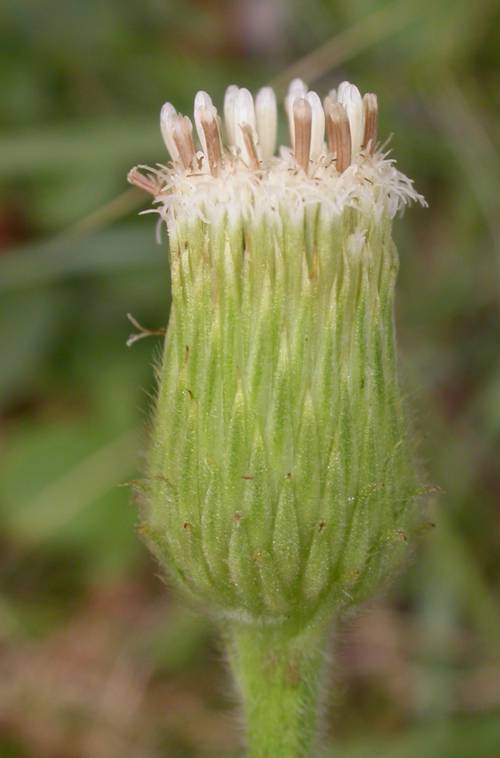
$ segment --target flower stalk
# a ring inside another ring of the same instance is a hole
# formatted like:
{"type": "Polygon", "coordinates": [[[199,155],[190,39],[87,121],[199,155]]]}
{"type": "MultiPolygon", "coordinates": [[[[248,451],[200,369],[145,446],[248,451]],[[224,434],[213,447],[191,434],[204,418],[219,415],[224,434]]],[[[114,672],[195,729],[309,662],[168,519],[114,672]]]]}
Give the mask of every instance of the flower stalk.
{"type": "Polygon", "coordinates": [[[305,757],[317,754],[319,708],[326,670],[325,653],[329,628],[323,621],[314,623],[304,630],[289,629],[288,625],[255,627],[251,625],[233,624],[226,642],[231,666],[242,701],[249,758],[273,758],[277,756],[305,757]]]}
{"type": "Polygon", "coordinates": [[[414,503],[418,488],[397,377],[393,308],[398,259],[391,233],[393,215],[407,203],[423,200],[376,145],[378,105],[375,94],[362,97],[356,87],[344,82],[324,100],[298,80],[292,82],[285,104],[290,126],[291,147],[274,156],[277,120],[274,93],[265,87],[254,101],[248,90],[229,87],[224,104],[225,144],[218,115],[207,92],[196,94],[194,118],[201,150],[195,151],[191,121],[166,103],[161,114],[162,131],[172,162],[146,173],[134,168],[128,179],[155,196],[156,210],[169,229],[172,305],[159,381],[159,390],[143,500],[143,533],[157,558],[184,593],[214,613],[223,630],[246,712],[249,753],[256,758],[278,755],[288,758],[312,755],[325,644],[332,617],[367,597],[391,574],[407,552],[407,535],[415,517],[414,503]]]}

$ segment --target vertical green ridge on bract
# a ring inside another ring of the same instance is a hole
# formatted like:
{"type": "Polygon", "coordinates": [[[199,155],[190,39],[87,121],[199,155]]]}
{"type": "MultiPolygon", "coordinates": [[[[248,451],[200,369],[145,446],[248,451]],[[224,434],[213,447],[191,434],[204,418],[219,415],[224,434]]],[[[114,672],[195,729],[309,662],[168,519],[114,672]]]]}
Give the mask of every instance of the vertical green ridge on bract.
{"type": "Polygon", "coordinates": [[[148,474],[148,495],[144,510],[145,530],[159,558],[191,594],[245,619],[310,618],[324,605],[339,606],[354,603],[376,586],[402,554],[416,488],[397,380],[393,328],[393,296],[398,263],[388,217],[378,219],[349,208],[336,217],[318,205],[301,214],[288,212],[235,222],[222,214],[208,223],[197,219],[171,224],[172,310],[166,340],[148,474]]]}

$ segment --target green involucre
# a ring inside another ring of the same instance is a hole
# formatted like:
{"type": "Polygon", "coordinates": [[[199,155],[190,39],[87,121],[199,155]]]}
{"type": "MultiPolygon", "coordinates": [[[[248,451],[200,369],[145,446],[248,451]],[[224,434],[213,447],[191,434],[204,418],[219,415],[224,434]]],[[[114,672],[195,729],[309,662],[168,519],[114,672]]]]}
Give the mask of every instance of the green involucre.
{"type": "Polygon", "coordinates": [[[148,468],[143,529],[156,556],[187,593],[241,621],[290,621],[300,628],[319,612],[355,603],[375,589],[403,555],[417,487],[397,380],[393,320],[393,297],[398,261],[391,235],[391,221],[348,209],[338,218],[315,208],[293,217],[286,212],[256,221],[179,221],[170,231],[172,306],[165,346],[148,468]]]}

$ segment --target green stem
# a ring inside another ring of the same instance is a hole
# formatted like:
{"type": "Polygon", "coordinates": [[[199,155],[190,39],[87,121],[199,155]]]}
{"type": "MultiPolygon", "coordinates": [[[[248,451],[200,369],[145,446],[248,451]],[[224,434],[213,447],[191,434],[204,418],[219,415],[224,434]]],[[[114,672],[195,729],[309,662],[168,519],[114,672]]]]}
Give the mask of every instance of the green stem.
{"type": "Polygon", "coordinates": [[[317,754],[314,749],[317,735],[318,705],[323,673],[327,630],[325,625],[310,627],[299,633],[284,626],[240,625],[231,627],[229,641],[229,655],[232,668],[243,702],[249,758],[306,758],[317,754]]]}

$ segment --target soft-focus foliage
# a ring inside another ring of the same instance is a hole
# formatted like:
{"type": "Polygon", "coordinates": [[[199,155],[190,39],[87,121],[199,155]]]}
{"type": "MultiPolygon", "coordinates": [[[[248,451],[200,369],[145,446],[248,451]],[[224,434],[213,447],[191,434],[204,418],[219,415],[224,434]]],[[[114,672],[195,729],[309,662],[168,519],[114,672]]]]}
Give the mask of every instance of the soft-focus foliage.
{"type": "Polygon", "coordinates": [[[2,597],[0,605],[2,755],[44,758],[61,754],[87,758],[233,756],[238,742],[224,668],[206,623],[182,609],[154,575],[156,570],[133,530],[137,517],[127,484],[139,475],[159,343],[154,335],[126,349],[128,311],[153,331],[164,326],[168,313],[166,252],[155,244],[152,218],[137,218],[143,199],[125,184],[126,170],[139,160],[152,163],[165,157],[158,126],[158,109],[167,98],[186,111],[197,88],[208,89],[220,98],[229,79],[250,87],[268,79],[282,85],[287,66],[306,56],[295,72],[324,90],[347,77],[379,95],[382,138],[392,132],[399,164],[429,201],[430,210],[414,209],[394,225],[401,257],[397,321],[405,387],[410,397],[430,501],[426,528],[412,564],[392,590],[342,627],[337,635],[336,700],[327,709],[337,741],[336,756],[492,756],[500,701],[498,650],[500,620],[496,610],[498,531],[494,502],[499,486],[495,445],[498,441],[500,394],[496,301],[495,212],[498,163],[493,142],[499,83],[495,69],[497,12],[493,0],[410,0],[211,1],[54,0],[50,2],[4,0],[0,9],[0,341],[0,492],[2,597]]]}

